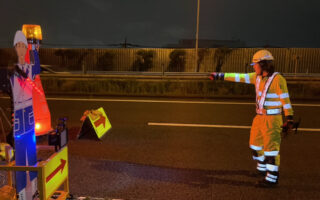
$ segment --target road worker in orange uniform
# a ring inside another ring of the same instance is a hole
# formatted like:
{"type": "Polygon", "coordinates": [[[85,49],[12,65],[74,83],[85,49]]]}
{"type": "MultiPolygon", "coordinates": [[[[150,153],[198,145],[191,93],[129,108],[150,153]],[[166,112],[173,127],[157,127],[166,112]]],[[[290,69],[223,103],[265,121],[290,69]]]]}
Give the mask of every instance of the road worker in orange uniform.
{"type": "Polygon", "coordinates": [[[254,73],[240,74],[242,73],[212,73],[210,77],[211,80],[223,80],[251,84],[255,84],[256,94],[256,112],[257,114],[254,119],[252,125],[249,144],[253,154],[253,158],[257,163],[257,170],[256,174],[260,174],[264,177],[262,181],[257,182],[257,186],[262,187],[268,187],[277,186],[279,178],[280,154],[281,132],[283,127],[287,128],[290,131],[292,131],[293,123],[293,110],[290,102],[289,95],[285,78],[277,72],[274,72],[274,58],[270,52],[266,50],[260,50],[254,54],[252,61],[252,65],[255,71],[254,73]],[[282,114],[283,112],[285,116],[285,122],[283,125],[282,114]]]}

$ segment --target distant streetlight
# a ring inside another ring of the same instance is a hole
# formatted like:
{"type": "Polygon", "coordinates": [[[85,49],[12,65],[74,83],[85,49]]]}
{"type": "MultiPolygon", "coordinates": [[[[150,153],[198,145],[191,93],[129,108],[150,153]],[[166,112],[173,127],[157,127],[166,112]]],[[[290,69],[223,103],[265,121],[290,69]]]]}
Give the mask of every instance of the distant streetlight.
{"type": "Polygon", "coordinates": [[[196,39],[195,54],[195,71],[198,72],[198,48],[199,32],[199,23],[200,7],[200,0],[198,0],[197,3],[197,17],[196,32],[196,39]]]}

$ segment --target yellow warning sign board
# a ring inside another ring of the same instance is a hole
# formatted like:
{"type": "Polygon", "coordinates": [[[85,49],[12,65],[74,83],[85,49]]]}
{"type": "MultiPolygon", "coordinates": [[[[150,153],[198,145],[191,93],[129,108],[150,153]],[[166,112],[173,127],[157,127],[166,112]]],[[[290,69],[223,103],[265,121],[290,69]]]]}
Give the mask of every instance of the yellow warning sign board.
{"type": "Polygon", "coordinates": [[[110,122],[106,114],[105,113],[104,109],[101,106],[99,109],[91,111],[89,115],[88,113],[88,116],[97,135],[100,140],[111,128],[112,127],[110,122]]]}
{"type": "Polygon", "coordinates": [[[52,196],[53,193],[65,182],[68,177],[68,151],[67,147],[65,147],[62,149],[57,153],[53,155],[49,159],[48,163],[45,165],[44,170],[45,191],[45,195],[46,199],[47,199],[52,196]]]}

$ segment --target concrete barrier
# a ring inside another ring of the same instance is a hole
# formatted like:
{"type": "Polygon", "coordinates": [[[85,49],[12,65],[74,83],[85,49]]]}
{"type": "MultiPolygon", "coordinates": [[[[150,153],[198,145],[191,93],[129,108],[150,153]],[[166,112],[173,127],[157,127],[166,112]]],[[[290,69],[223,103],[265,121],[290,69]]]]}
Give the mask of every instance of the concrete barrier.
{"type": "MultiPolygon", "coordinates": [[[[42,75],[41,77],[44,89],[47,94],[56,95],[78,95],[101,96],[129,96],[172,97],[189,97],[212,98],[218,97],[225,98],[255,98],[255,93],[254,86],[240,83],[235,83],[220,81],[211,81],[204,77],[186,77],[140,76],[119,76],[113,75],[109,76],[89,75],[78,75],[74,76],[66,75],[42,75]]],[[[316,100],[320,99],[320,78],[313,77],[287,77],[288,88],[292,99],[312,99],[316,100]]]]}

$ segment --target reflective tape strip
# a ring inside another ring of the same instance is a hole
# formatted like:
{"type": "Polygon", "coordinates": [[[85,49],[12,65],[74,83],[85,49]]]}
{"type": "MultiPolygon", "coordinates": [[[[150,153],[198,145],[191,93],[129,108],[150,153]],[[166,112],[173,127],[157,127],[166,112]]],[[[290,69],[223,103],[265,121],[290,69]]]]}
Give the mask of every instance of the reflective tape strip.
{"type": "Polygon", "coordinates": [[[276,93],[267,93],[266,98],[279,98],[279,94],[278,96],[276,93]]]}
{"type": "Polygon", "coordinates": [[[250,79],[249,74],[245,74],[245,83],[249,83],[248,84],[250,83],[250,79]]]}
{"type": "Polygon", "coordinates": [[[266,115],[270,115],[281,114],[281,109],[268,109],[266,113],[268,114],[266,115]]]}
{"type": "Polygon", "coordinates": [[[273,179],[277,179],[279,177],[274,175],[273,175],[269,173],[267,173],[267,177],[269,177],[273,179]]]}
{"type": "Polygon", "coordinates": [[[279,151],[265,151],[264,154],[266,156],[277,156],[279,153],[279,151]]]}
{"type": "MultiPolygon", "coordinates": [[[[261,98],[258,103],[258,109],[262,110],[263,109],[263,105],[265,105],[265,100],[267,92],[274,78],[278,73],[279,72],[274,72],[272,76],[268,78],[267,82],[265,83],[264,88],[262,93],[261,98]]],[[[280,104],[281,106],[281,103],[280,104]]]]}
{"type": "Polygon", "coordinates": [[[266,168],[268,171],[277,172],[279,168],[278,166],[269,164],[266,164],[266,168]]]}
{"type": "Polygon", "coordinates": [[[257,170],[262,171],[267,171],[266,168],[257,167],[257,170]]]}
{"type": "Polygon", "coordinates": [[[271,182],[275,183],[277,180],[272,179],[268,177],[265,178],[265,179],[270,182],[271,182]]]}
{"type": "Polygon", "coordinates": [[[261,96],[260,91],[259,93],[260,81],[261,81],[260,76],[257,76],[256,79],[256,83],[255,87],[256,91],[256,97],[257,95],[256,100],[258,100],[258,97],[257,99],[258,95],[261,96]]]}
{"type": "Polygon", "coordinates": [[[281,102],[279,101],[265,101],[264,106],[281,106],[281,102]]]}
{"type": "Polygon", "coordinates": [[[264,109],[260,110],[261,109],[256,109],[257,114],[264,115],[262,114],[272,115],[281,114],[281,109],[266,109],[268,110],[264,109]]]}
{"type": "Polygon", "coordinates": [[[256,76],[256,82],[255,86],[256,94],[256,101],[257,105],[256,106],[258,110],[259,99],[259,96],[262,96],[260,95],[259,94],[260,80],[261,82],[260,77],[261,76],[256,76]]]}
{"type": "Polygon", "coordinates": [[[263,149],[263,147],[256,146],[254,145],[250,145],[250,148],[254,150],[258,151],[263,149]]]}
{"type": "Polygon", "coordinates": [[[280,99],[289,98],[289,94],[288,93],[284,93],[280,95],[280,99]]]}
{"type": "Polygon", "coordinates": [[[240,75],[239,74],[235,74],[235,82],[240,82],[240,75]]]}
{"type": "Polygon", "coordinates": [[[263,156],[257,157],[253,156],[253,160],[255,160],[263,162],[265,160],[265,156],[263,156]]]}
{"type": "Polygon", "coordinates": [[[285,109],[291,109],[292,108],[291,104],[286,104],[282,107],[285,109]]]}
{"type": "Polygon", "coordinates": [[[266,168],[266,164],[257,163],[257,166],[261,168],[266,168]]]}

